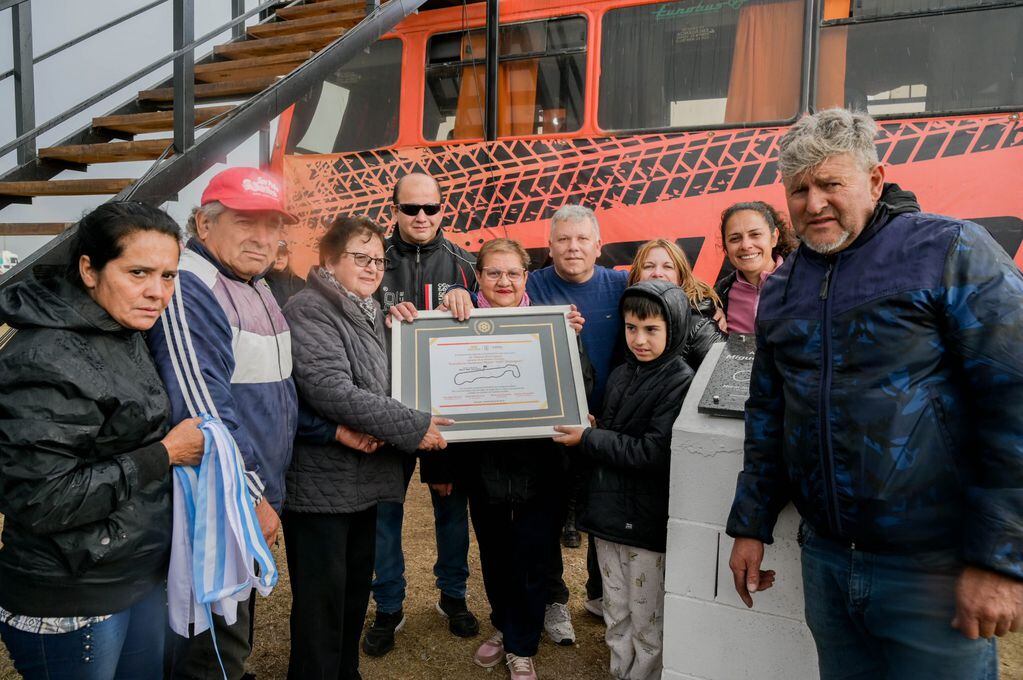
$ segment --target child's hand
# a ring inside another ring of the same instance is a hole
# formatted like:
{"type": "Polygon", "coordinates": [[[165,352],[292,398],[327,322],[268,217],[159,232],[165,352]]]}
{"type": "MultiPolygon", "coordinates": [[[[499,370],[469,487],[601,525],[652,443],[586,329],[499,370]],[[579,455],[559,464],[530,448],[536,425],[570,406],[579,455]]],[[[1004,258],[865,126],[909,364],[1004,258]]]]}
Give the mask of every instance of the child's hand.
{"type": "Polygon", "coordinates": [[[597,425],[595,417],[591,414],[588,414],[587,417],[590,424],[590,426],[595,428],[597,425]]]}
{"type": "Polygon", "coordinates": [[[554,429],[561,434],[554,436],[552,441],[568,446],[577,446],[580,442],[584,428],[576,426],[554,426],[554,429]]]}

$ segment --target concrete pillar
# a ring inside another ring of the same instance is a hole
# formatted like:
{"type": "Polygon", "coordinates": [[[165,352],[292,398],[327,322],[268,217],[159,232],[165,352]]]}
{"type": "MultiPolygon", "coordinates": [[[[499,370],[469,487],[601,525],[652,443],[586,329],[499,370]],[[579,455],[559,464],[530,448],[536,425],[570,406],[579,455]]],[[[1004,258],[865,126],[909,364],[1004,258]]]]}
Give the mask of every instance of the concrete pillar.
{"type": "Polygon", "coordinates": [[[736,477],[742,466],[744,429],[743,420],[699,414],[696,407],[725,344],[715,345],[702,364],[685,401],[673,432],[667,553],[664,637],[664,668],[662,680],[814,680],[818,679],[816,650],[804,619],[799,549],[796,539],[799,518],[791,505],[783,511],[775,531],[775,544],[766,547],[764,567],[778,572],[775,585],[767,592],[755,594],[753,610],[747,609],[735,592],[728,561],[733,541],[724,531],[735,488],[736,477]]]}

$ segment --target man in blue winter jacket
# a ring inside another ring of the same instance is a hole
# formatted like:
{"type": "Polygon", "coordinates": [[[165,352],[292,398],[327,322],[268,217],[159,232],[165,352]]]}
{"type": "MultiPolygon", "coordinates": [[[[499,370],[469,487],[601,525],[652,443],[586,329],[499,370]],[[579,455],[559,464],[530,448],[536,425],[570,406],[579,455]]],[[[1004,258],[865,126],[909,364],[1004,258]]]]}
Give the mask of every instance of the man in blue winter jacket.
{"type": "Polygon", "coordinates": [[[730,564],[739,596],[752,607],[752,594],[771,586],[775,574],[760,567],[779,512],[791,499],[802,517],[800,532],[807,622],[817,645],[821,678],[996,678],[998,664],[994,637],[1019,629],[1023,614],[1023,408],[1023,275],[985,230],[973,223],[920,212],[913,195],[885,182],[874,144],[876,125],[868,115],[833,108],[802,119],[781,139],[779,162],[792,223],[802,244],[763,287],[756,324],[757,348],[746,411],[745,459],[726,531],[735,538],[730,564]]]}

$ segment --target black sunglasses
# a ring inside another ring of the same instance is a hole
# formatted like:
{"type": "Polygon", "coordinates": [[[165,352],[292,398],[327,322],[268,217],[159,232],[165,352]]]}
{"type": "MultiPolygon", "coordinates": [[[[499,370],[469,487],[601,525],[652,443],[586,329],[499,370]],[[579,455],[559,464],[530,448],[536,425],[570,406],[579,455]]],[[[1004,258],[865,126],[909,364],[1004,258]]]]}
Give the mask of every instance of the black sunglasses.
{"type": "Polygon", "coordinates": [[[427,216],[432,216],[438,214],[441,209],[441,205],[436,203],[430,204],[422,204],[398,203],[397,206],[402,213],[408,216],[414,217],[418,215],[421,209],[427,216]]]}

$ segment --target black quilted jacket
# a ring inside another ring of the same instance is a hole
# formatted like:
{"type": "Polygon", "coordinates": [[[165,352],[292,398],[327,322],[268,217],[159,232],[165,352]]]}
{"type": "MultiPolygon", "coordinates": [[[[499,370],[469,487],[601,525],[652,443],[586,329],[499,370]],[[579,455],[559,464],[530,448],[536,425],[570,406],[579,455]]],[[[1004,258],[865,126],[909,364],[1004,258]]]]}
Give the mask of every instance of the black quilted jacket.
{"type": "Polygon", "coordinates": [[[292,298],[283,310],[291,328],[295,384],[304,406],[322,418],[380,438],[389,444],[371,455],[356,451],[335,442],[319,443],[298,440],[287,476],[286,508],[291,511],[317,513],[349,513],[363,510],[383,501],[402,502],[405,488],[400,456],[414,452],[431,423],[429,414],[408,408],[390,397],[390,379],[382,316],[377,315],[372,325],[358,305],[312,270],[305,289],[292,298]]]}

